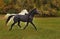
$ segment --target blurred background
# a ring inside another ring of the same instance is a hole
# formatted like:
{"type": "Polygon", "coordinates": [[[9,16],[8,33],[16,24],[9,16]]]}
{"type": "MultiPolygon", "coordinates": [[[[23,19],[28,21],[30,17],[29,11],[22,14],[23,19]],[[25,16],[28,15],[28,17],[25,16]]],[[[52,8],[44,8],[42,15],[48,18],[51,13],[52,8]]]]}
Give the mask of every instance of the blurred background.
{"type": "Polygon", "coordinates": [[[60,0],[0,0],[0,14],[13,13],[19,13],[21,10],[26,9],[29,11],[33,9],[34,7],[38,9],[40,12],[40,16],[45,17],[59,17],[60,15],[60,0]]]}

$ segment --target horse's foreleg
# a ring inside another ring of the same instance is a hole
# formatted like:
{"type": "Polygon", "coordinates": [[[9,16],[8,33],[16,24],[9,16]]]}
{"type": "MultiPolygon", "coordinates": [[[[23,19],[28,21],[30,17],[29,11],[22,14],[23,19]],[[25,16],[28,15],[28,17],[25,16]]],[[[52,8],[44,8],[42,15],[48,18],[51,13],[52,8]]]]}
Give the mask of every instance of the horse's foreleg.
{"type": "Polygon", "coordinates": [[[33,26],[35,29],[36,30],[37,30],[36,26],[32,23],[34,22],[30,22],[33,26]]]}
{"type": "Polygon", "coordinates": [[[18,21],[18,25],[21,29],[20,22],[20,21],[18,21]]]}
{"type": "Polygon", "coordinates": [[[29,22],[27,22],[26,26],[22,29],[24,29],[28,26],[29,22]]]}
{"type": "Polygon", "coordinates": [[[10,26],[12,27],[8,30],[11,31],[13,26],[15,23],[14,23],[10,26]]]}

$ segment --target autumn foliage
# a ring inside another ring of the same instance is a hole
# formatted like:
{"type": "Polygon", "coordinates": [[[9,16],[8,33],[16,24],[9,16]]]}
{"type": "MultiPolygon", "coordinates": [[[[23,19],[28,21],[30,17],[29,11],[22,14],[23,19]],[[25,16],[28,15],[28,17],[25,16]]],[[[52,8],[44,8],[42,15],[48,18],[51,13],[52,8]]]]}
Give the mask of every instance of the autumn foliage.
{"type": "Polygon", "coordinates": [[[33,8],[37,8],[40,12],[41,15],[39,15],[44,17],[47,16],[55,16],[53,17],[58,16],[60,16],[60,0],[0,0],[0,13],[9,13],[7,12],[12,13],[17,13],[21,11],[21,10],[25,8],[29,11],[33,9],[33,8]]]}

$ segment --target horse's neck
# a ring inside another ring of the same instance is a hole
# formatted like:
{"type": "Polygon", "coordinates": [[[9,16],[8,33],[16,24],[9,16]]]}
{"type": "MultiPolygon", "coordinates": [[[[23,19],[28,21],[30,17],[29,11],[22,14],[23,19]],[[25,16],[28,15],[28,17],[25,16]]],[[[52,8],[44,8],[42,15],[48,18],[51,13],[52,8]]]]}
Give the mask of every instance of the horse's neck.
{"type": "Polygon", "coordinates": [[[34,13],[32,11],[28,16],[34,17],[34,13]]]}

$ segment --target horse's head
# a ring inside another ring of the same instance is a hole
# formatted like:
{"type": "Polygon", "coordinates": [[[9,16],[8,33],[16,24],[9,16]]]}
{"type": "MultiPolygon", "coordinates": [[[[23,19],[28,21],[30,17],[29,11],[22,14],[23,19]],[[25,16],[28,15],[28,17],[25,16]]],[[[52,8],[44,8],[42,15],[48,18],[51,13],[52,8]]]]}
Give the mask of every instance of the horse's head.
{"type": "Polygon", "coordinates": [[[35,8],[31,11],[35,14],[39,14],[39,11],[35,8]]]}

